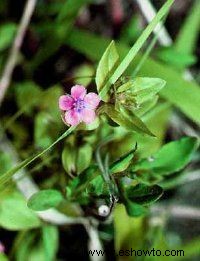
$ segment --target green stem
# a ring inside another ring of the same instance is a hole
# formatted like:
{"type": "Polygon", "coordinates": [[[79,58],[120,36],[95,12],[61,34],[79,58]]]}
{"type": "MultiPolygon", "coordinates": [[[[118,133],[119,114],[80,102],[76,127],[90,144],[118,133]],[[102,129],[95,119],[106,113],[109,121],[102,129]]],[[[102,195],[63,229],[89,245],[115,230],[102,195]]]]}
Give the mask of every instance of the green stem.
{"type": "Polygon", "coordinates": [[[112,199],[117,197],[116,194],[115,184],[114,183],[110,176],[109,169],[108,159],[108,155],[106,155],[105,163],[105,167],[104,165],[101,156],[100,152],[101,148],[109,142],[113,140],[113,135],[110,135],[98,145],[96,152],[96,159],[100,170],[102,174],[102,176],[104,180],[107,185],[109,192],[111,200],[112,199]]]}

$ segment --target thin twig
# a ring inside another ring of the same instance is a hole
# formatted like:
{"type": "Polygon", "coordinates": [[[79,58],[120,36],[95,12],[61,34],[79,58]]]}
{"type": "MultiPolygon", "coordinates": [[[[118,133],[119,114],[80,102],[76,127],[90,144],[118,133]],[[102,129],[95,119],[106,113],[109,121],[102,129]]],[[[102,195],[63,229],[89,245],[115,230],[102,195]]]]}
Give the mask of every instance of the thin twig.
{"type": "Polygon", "coordinates": [[[12,46],[3,72],[0,81],[0,104],[2,103],[3,99],[8,88],[9,87],[12,76],[13,71],[15,66],[17,62],[19,52],[27,29],[31,19],[31,17],[35,8],[37,0],[27,0],[21,20],[12,46]]]}
{"type": "Polygon", "coordinates": [[[187,177],[183,180],[182,184],[186,184],[186,183],[195,181],[200,180],[200,170],[195,170],[187,173],[187,177]]]}
{"type": "Polygon", "coordinates": [[[199,136],[199,134],[200,128],[197,126],[196,130],[191,127],[183,118],[179,117],[180,116],[176,113],[172,113],[174,114],[172,115],[170,120],[171,124],[175,130],[176,132],[176,133],[180,134],[178,133],[183,133],[188,136],[193,136],[198,138],[199,136]]]}
{"type": "Polygon", "coordinates": [[[159,204],[158,205],[154,205],[151,209],[152,214],[155,216],[156,216],[159,214],[165,214],[170,217],[179,218],[183,219],[183,218],[187,219],[200,220],[200,209],[195,207],[191,207],[186,205],[169,205],[167,206],[159,204]]]}
{"type": "Polygon", "coordinates": [[[87,232],[89,237],[88,246],[88,250],[92,252],[93,254],[94,255],[89,255],[90,260],[93,261],[102,261],[106,259],[103,257],[104,253],[103,247],[101,242],[99,236],[98,230],[94,222],[87,221],[89,222],[85,223],[85,228],[87,232]],[[102,254],[102,255],[100,254],[101,252],[102,254]]]}

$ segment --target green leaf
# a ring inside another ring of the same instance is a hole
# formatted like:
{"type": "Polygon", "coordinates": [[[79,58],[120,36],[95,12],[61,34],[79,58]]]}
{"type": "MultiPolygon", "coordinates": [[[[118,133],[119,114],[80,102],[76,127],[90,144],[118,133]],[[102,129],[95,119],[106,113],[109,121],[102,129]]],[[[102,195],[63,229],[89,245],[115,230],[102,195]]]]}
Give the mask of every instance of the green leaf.
{"type": "Polygon", "coordinates": [[[97,196],[99,197],[103,197],[108,196],[109,193],[108,192],[107,186],[102,176],[103,175],[99,175],[95,178],[88,184],[87,191],[89,195],[90,198],[93,194],[96,198],[97,196]]]}
{"type": "MultiPolygon", "coordinates": [[[[115,46],[115,42],[113,41],[112,41],[105,51],[101,59],[97,68],[96,75],[96,83],[98,92],[100,92],[104,86],[107,86],[108,89],[111,84],[109,81],[110,78],[113,72],[117,65],[119,60],[119,56],[117,50],[115,46]]],[[[102,99],[104,98],[102,97],[101,97],[102,99]]]]}
{"type": "Polygon", "coordinates": [[[132,217],[138,217],[143,215],[147,213],[147,211],[145,207],[141,205],[131,201],[131,200],[126,199],[124,202],[126,209],[128,215],[132,217]]]}
{"type": "Polygon", "coordinates": [[[146,214],[147,210],[145,207],[149,205],[154,202],[160,198],[163,192],[162,188],[156,185],[152,186],[148,186],[143,184],[139,184],[134,187],[135,186],[126,186],[122,181],[120,184],[120,192],[123,203],[125,204],[126,210],[129,216],[136,217],[146,214]]]}
{"type": "Polygon", "coordinates": [[[62,153],[62,164],[64,168],[67,173],[71,174],[75,173],[76,169],[75,160],[76,162],[76,151],[74,147],[69,143],[67,143],[64,148],[63,152],[62,153]]]}
{"type": "Polygon", "coordinates": [[[182,53],[178,51],[173,47],[163,47],[163,48],[157,51],[156,54],[159,59],[165,62],[170,65],[174,66],[174,67],[179,69],[187,67],[192,65],[195,64],[197,60],[195,56],[194,55],[182,53]]]}
{"type": "Polygon", "coordinates": [[[59,191],[51,189],[47,189],[49,190],[42,190],[32,195],[30,199],[28,201],[27,206],[31,209],[35,211],[41,211],[56,207],[62,202],[63,198],[62,194],[59,191]]]}
{"type": "MultiPolygon", "coordinates": [[[[166,83],[164,80],[152,78],[147,78],[147,77],[145,78],[139,78],[138,81],[140,81],[141,86],[141,89],[137,91],[135,91],[136,99],[136,100],[138,104],[142,104],[144,102],[148,101],[148,100],[153,98],[153,96],[154,96],[164,87],[166,83]],[[145,88],[145,84],[149,85],[149,86],[145,88]],[[144,88],[142,88],[143,85],[144,88]]],[[[138,85],[139,87],[139,84],[138,85]]]]}
{"type": "Polygon", "coordinates": [[[123,204],[124,204],[128,215],[132,217],[136,217],[144,215],[147,211],[145,207],[138,203],[133,201],[134,200],[129,199],[127,192],[127,188],[123,178],[121,178],[118,182],[118,187],[120,194],[120,199],[123,204]]]}
{"type": "Polygon", "coordinates": [[[117,90],[117,93],[128,91],[135,93],[139,95],[140,93],[143,94],[143,92],[147,92],[147,94],[151,94],[152,96],[156,94],[165,86],[166,82],[163,80],[159,78],[145,77],[138,77],[136,78],[130,82],[129,86],[128,86],[124,88],[124,85],[120,86],[117,90]]]}
{"type": "Polygon", "coordinates": [[[26,202],[26,201],[20,193],[16,192],[11,192],[13,193],[6,194],[1,195],[0,200],[0,226],[6,229],[11,230],[22,230],[27,229],[36,228],[40,226],[40,221],[39,219],[34,212],[27,207],[26,202]]]}
{"type": "Polygon", "coordinates": [[[54,226],[50,225],[45,225],[42,228],[43,247],[44,246],[46,260],[51,261],[57,260],[56,259],[56,254],[58,250],[59,240],[59,235],[58,228],[54,226]]]}
{"type": "MultiPolygon", "coordinates": [[[[134,80],[130,80],[126,81],[125,79],[125,83],[123,79],[125,77],[121,77],[122,84],[121,85],[116,87],[116,93],[120,93],[125,92],[131,89],[132,89],[134,80]]],[[[118,85],[117,83],[116,85],[118,85]]]]}
{"type": "Polygon", "coordinates": [[[176,172],[184,168],[190,161],[192,153],[197,149],[199,143],[197,138],[191,137],[185,137],[177,141],[171,142],[163,146],[157,153],[153,154],[151,158],[149,159],[143,159],[141,160],[133,166],[132,165],[131,169],[133,172],[142,171],[147,171],[151,172],[156,175],[168,175],[172,173],[176,172]]]}
{"type": "Polygon", "coordinates": [[[136,147],[128,153],[120,158],[120,159],[116,161],[111,165],[109,169],[110,169],[110,173],[112,174],[121,172],[127,169],[131,162],[134,156],[135,152],[137,148],[137,144],[136,147]]]}
{"type": "MultiPolygon", "coordinates": [[[[125,58],[124,58],[115,71],[111,77],[111,83],[114,84],[124,72],[137,54],[152,32],[156,26],[160,21],[168,12],[170,8],[174,1],[175,0],[168,0],[162,7],[158,12],[151,22],[146,28],[133,46],[129,51],[125,58]]],[[[100,96],[103,97],[106,95],[106,94],[108,90],[106,85],[102,91],[101,90],[100,96]]]]}
{"type": "Polygon", "coordinates": [[[77,158],[76,163],[77,173],[79,174],[89,167],[92,157],[92,148],[90,144],[85,144],[81,146],[78,149],[77,154],[77,158]]]}
{"type": "Polygon", "coordinates": [[[164,86],[166,82],[164,80],[157,78],[142,77],[138,77],[133,80],[129,80],[118,87],[116,87],[116,92],[115,94],[118,106],[121,104],[125,107],[129,108],[130,112],[131,111],[138,116],[140,116],[147,112],[149,110],[156,104],[158,99],[158,95],[156,95],[164,86]]]}
{"type": "Polygon", "coordinates": [[[155,137],[155,136],[148,128],[140,118],[136,116],[134,112],[125,108],[121,106],[120,109],[120,111],[125,119],[130,121],[133,126],[135,126],[132,128],[138,129],[137,132],[144,134],[146,134],[150,136],[155,137]]]}
{"type": "Polygon", "coordinates": [[[154,136],[148,129],[144,123],[135,115],[131,112],[130,112],[125,109],[123,109],[123,112],[117,111],[113,105],[107,105],[109,104],[102,106],[102,111],[106,113],[110,118],[120,126],[121,126],[131,131],[138,132],[143,134],[147,134],[151,136],[154,136]]]}
{"type": "Polygon", "coordinates": [[[134,97],[137,103],[140,104],[147,101],[147,100],[151,99],[165,86],[166,82],[163,80],[158,78],[142,77],[138,77],[132,81],[131,82],[129,86],[122,85],[117,89],[117,93],[126,91],[128,98],[128,95],[134,95],[134,97]]]}
{"type": "Polygon", "coordinates": [[[187,170],[186,171],[182,171],[176,172],[176,173],[164,178],[160,183],[159,181],[159,185],[165,190],[167,190],[175,188],[181,185],[186,183],[188,178],[190,174],[187,170]]]}
{"type": "Polygon", "coordinates": [[[99,168],[95,165],[96,166],[92,165],[89,168],[84,171],[85,172],[79,173],[81,174],[70,181],[66,188],[67,194],[67,198],[70,198],[72,195],[74,198],[74,194],[75,196],[79,195],[88,188],[90,182],[96,178],[100,173],[99,172],[99,168]]]}
{"type": "Polygon", "coordinates": [[[90,144],[84,144],[78,147],[78,148],[68,143],[65,147],[62,154],[62,160],[63,166],[67,173],[71,174],[75,173],[79,174],[88,168],[90,164],[92,157],[92,148],[90,144]]]}
{"type": "Polygon", "coordinates": [[[192,54],[194,51],[199,34],[200,26],[200,4],[199,0],[195,0],[193,5],[191,9],[187,18],[186,18],[184,23],[180,30],[180,31],[176,39],[175,44],[174,44],[177,51],[184,54],[192,54]]]}
{"type": "Polygon", "coordinates": [[[82,64],[78,67],[76,67],[73,73],[74,81],[75,84],[83,85],[84,86],[88,86],[90,84],[94,77],[95,72],[94,67],[90,64],[84,63],[86,64],[82,64]]]}
{"type": "Polygon", "coordinates": [[[152,109],[156,104],[158,100],[158,95],[154,96],[153,98],[149,99],[143,103],[142,103],[140,107],[135,109],[134,111],[137,116],[140,117],[152,109]]]}
{"type": "Polygon", "coordinates": [[[144,184],[139,184],[134,187],[132,186],[128,186],[130,187],[126,188],[126,197],[128,197],[128,199],[138,204],[147,205],[148,205],[156,201],[161,197],[163,193],[163,189],[159,186],[158,185],[148,186],[144,184]]]}
{"type": "Polygon", "coordinates": [[[0,51],[2,51],[10,46],[14,38],[14,37],[16,30],[16,25],[13,23],[7,23],[0,26],[0,51]]]}
{"type": "Polygon", "coordinates": [[[10,181],[10,180],[19,170],[24,168],[29,165],[44,154],[48,151],[60,141],[69,135],[75,128],[76,127],[71,127],[66,131],[54,142],[48,147],[41,152],[31,157],[26,159],[11,169],[4,173],[5,174],[0,175],[0,187],[2,187],[5,183],[10,181]]]}

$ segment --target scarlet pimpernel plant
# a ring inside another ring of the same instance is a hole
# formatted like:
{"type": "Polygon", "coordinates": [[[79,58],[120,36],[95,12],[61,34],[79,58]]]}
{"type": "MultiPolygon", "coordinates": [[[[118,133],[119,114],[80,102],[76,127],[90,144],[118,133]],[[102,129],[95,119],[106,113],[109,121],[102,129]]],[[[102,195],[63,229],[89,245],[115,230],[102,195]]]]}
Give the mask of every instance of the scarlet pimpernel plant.
{"type": "MultiPolygon", "coordinates": [[[[15,189],[5,199],[0,207],[0,225],[11,230],[25,230],[42,227],[42,236],[49,261],[55,255],[49,247],[49,242],[58,242],[58,228],[52,225],[79,224],[84,224],[91,240],[93,231],[92,229],[109,234],[99,228],[101,224],[112,223],[115,218],[115,211],[121,207],[128,217],[148,217],[152,205],[161,198],[164,192],[183,171],[187,167],[199,144],[197,137],[187,136],[169,142],[162,146],[163,133],[153,126],[159,110],[168,108],[169,103],[165,102],[162,95],[166,87],[167,81],[159,77],[142,75],[138,73],[148,52],[141,56],[140,51],[143,45],[159,23],[167,14],[174,0],[167,0],[152,21],[146,28],[130,50],[121,54],[119,45],[113,40],[109,43],[100,58],[93,78],[83,84],[80,77],[67,91],[62,88],[42,91],[34,87],[35,95],[29,110],[25,110],[26,115],[31,115],[30,111],[39,108],[44,111],[38,113],[34,123],[35,128],[34,133],[35,149],[41,149],[41,151],[26,159],[12,168],[6,170],[0,176],[0,188],[2,192],[13,180],[22,194],[15,189]],[[38,188],[31,178],[17,173],[25,169],[26,166],[37,182],[37,177],[33,176],[35,169],[47,168],[51,174],[39,184],[38,188]],[[23,216],[20,221],[13,215],[7,218],[10,205],[15,205],[15,201],[19,203],[16,216],[23,216]],[[130,65],[136,58],[140,60],[134,70],[130,69],[130,65]],[[45,111],[50,110],[54,106],[51,118],[45,111]],[[148,142],[148,153],[144,148],[148,142]],[[25,197],[25,206],[22,193],[25,197]],[[154,122],[151,120],[154,114],[154,122]]],[[[18,240],[26,241],[29,232],[19,235],[18,240]]],[[[0,242],[0,253],[6,249],[0,242]]],[[[31,244],[35,240],[34,235],[27,244],[31,244]]],[[[24,100],[19,98],[17,102],[22,104],[24,100]]],[[[161,125],[166,123],[161,120],[161,125]]]]}

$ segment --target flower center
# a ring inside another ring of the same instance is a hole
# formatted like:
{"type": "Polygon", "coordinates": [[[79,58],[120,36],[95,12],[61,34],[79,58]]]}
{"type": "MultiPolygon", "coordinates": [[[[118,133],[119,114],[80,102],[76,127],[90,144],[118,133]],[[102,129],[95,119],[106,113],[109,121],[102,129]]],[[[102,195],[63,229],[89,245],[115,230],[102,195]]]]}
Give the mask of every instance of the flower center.
{"type": "Polygon", "coordinates": [[[85,107],[85,103],[84,100],[80,99],[76,99],[78,100],[75,100],[73,106],[74,104],[74,107],[77,112],[81,112],[85,107]]]}

